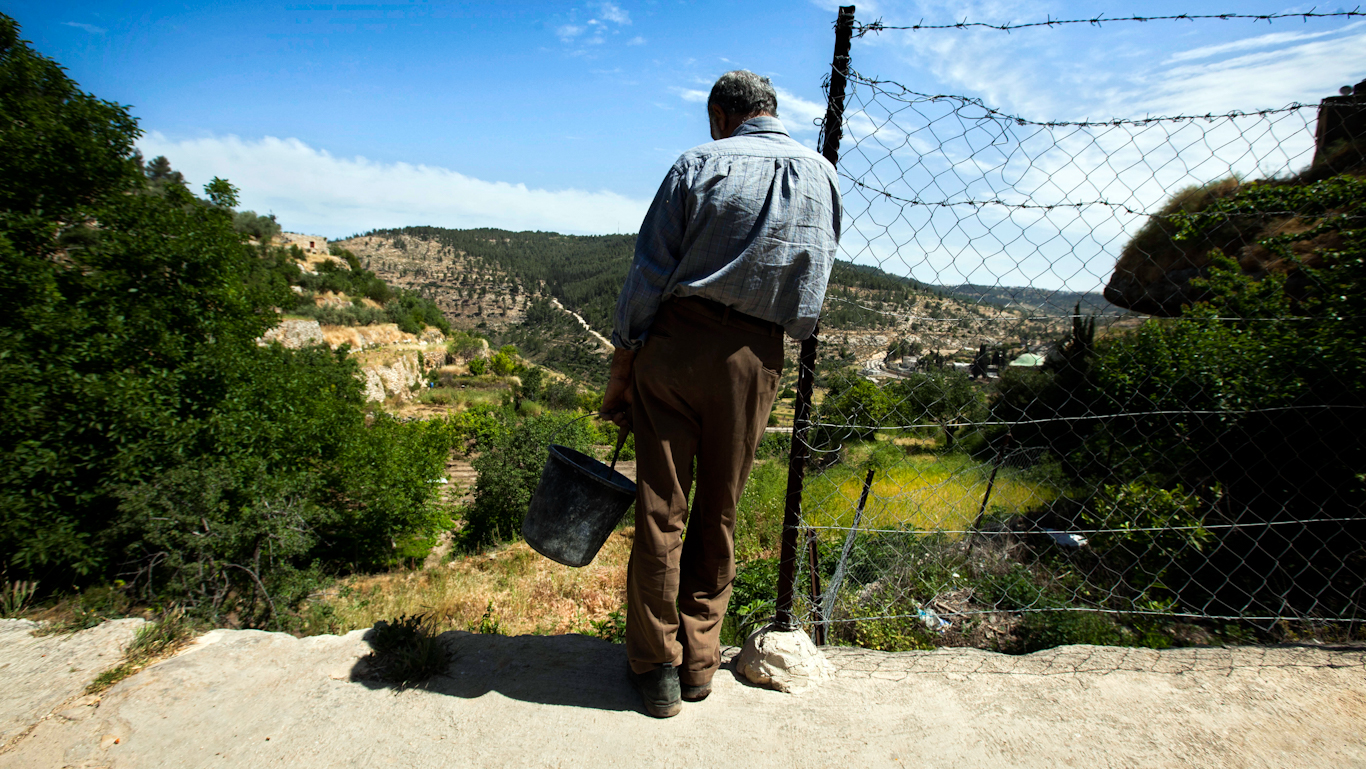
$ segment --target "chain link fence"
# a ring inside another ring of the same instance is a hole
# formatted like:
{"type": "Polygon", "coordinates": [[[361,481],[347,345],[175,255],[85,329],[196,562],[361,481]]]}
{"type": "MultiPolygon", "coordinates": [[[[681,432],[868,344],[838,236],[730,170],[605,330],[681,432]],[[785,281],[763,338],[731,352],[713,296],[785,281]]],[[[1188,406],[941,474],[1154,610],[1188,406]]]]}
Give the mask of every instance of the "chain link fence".
{"type": "Polygon", "coordinates": [[[809,429],[795,431],[810,454],[801,495],[797,612],[823,640],[884,648],[953,644],[1000,646],[1024,634],[1056,632],[1065,617],[1073,642],[1124,632],[1200,633],[1229,622],[1245,627],[1354,628],[1366,609],[1363,431],[1366,427],[1366,313],[1363,306],[1366,136],[1359,132],[1366,92],[1316,104],[1225,114],[1059,122],[1012,115],[965,96],[927,94],[847,69],[839,168],[846,210],[841,258],[867,267],[851,290],[828,296],[809,429]]]}

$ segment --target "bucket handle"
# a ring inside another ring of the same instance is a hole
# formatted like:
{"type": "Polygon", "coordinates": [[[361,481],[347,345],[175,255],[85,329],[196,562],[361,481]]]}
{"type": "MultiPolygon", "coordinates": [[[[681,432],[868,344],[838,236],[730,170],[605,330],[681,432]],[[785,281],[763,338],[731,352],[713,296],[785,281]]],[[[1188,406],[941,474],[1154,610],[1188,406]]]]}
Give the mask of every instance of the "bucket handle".
{"type": "MultiPolygon", "coordinates": [[[[619,432],[615,447],[610,464],[610,468],[615,470],[615,465],[626,440],[630,433],[630,429],[625,427],[619,427],[619,432]]],[[[556,429],[549,439],[549,443],[553,444],[560,433],[567,427],[572,424],[587,418],[600,415],[594,412],[590,412],[579,417],[569,420],[556,429]]]]}

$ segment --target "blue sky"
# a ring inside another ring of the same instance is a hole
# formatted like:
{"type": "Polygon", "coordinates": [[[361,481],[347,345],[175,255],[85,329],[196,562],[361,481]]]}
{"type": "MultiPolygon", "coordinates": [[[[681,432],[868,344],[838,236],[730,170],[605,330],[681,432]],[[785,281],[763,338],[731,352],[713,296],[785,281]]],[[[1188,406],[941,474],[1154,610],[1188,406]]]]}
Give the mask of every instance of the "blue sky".
{"type": "MultiPolygon", "coordinates": [[[[708,139],[702,99],[717,74],[741,66],[771,76],[780,90],[780,111],[796,138],[812,144],[832,45],[833,2],[390,2],[381,4],[10,1],[5,7],[37,50],[58,60],[88,92],[131,106],[144,131],[143,152],[167,155],[196,185],[221,175],[241,186],[243,207],[276,213],[286,228],[336,237],[376,227],[427,224],[457,227],[487,226],[583,233],[634,231],[664,171],[679,152],[708,139]]],[[[888,32],[854,41],[854,68],[925,92],[970,94],[1004,110],[1044,120],[1250,109],[1316,100],[1366,76],[1366,22],[1335,19],[1316,21],[1115,24],[1013,32],[888,32]]],[[[1136,5],[1104,2],[886,0],[859,4],[859,19],[887,22],[1022,21],[1053,17],[1132,14],[1136,5]]],[[[1310,9],[1244,0],[1224,3],[1144,1],[1142,13],[1279,12],[1310,9]]]]}

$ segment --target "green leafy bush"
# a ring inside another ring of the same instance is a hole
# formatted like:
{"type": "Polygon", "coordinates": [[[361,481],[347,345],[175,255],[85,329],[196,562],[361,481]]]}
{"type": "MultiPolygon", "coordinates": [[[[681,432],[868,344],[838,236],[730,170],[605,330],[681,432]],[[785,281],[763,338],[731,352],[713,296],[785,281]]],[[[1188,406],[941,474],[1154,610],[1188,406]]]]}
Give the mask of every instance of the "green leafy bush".
{"type": "Polygon", "coordinates": [[[1218,491],[1214,490],[1209,501],[1181,489],[1167,490],[1136,481],[1125,485],[1105,485],[1081,515],[1084,527],[1098,530],[1088,535],[1088,545],[1096,551],[1107,565],[1128,582],[1141,587],[1146,591],[1166,589],[1168,580],[1183,571],[1182,565],[1200,557],[1214,536],[1204,525],[1208,511],[1218,500],[1218,491]]]}
{"type": "Polygon", "coordinates": [[[478,473],[473,506],[465,513],[466,526],[461,533],[468,547],[519,538],[522,522],[544,467],[552,437],[556,443],[584,452],[592,442],[595,432],[588,423],[575,415],[568,412],[549,412],[540,416],[529,417],[496,433],[472,464],[478,473]]]}
{"type": "Polygon", "coordinates": [[[233,226],[236,231],[264,243],[269,243],[273,238],[281,233],[282,229],[274,215],[258,215],[252,211],[240,211],[235,214],[233,220],[233,226]]]}
{"type": "Polygon", "coordinates": [[[462,330],[456,329],[447,334],[447,352],[454,357],[468,360],[480,354],[482,350],[487,349],[487,340],[477,334],[462,330]]]}
{"type": "Polygon", "coordinates": [[[389,563],[396,542],[443,525],[433,486],[450,449],[448,425],[401,424],[380,415],[368,427],[356,367],[341,351],[258,346],[256,341],[297,298],[288,288],[297,270],[284,250],[249,246],[234,224],[235,188],[218,178],[205,185],[206,200],[191,194],[163,157],[143,170],[131,147],[138,128],[125,109],[80,92],[56,65],[19,42],[14,21],[0,15],[0,99],[9,118],[0,129],[7,150],[0,159],[0,289],[9,308],[0,323],[0,508],[0,569],[15,578],[80,588],[127,577],[128,591],[152,601],[173,600],[213,618],[235,611],[248,623],[272,624],[328,570],[389,563]]]}

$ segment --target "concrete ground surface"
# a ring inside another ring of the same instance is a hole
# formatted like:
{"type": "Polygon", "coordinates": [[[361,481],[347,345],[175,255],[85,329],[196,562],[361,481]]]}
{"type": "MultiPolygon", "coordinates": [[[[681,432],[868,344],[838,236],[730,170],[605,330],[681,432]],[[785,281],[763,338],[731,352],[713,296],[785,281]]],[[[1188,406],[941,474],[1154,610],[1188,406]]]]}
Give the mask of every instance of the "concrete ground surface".
{"type": "Polygon", "coordinates": [[[685,704],[682,715],[663,721],[646,716],[627,681],[623,647],[580,636],[485,636],[453,631],[442,636],[452,656],[448,670],[419,689],[400,691],[360,678],[366,631],[301,639],[256,631],[212,631],[180,654],[126,679],[98,697],[83,695],[84,684],[113,663],[140,620],[113,622],[74,635],[33,637],[29,621],[0,622],[0,767],[510,767],[860,767],[864,766],[999,767],[1327,767],[1366,766],[1366,651],[1316,647],[1149,650],[1072,646],[1015,658],[966,648],[893,654],[841,648],[826,650],[838,672],[832,683],[795,696],[752,687],[724,667],[709,700],[685,704]]]}

